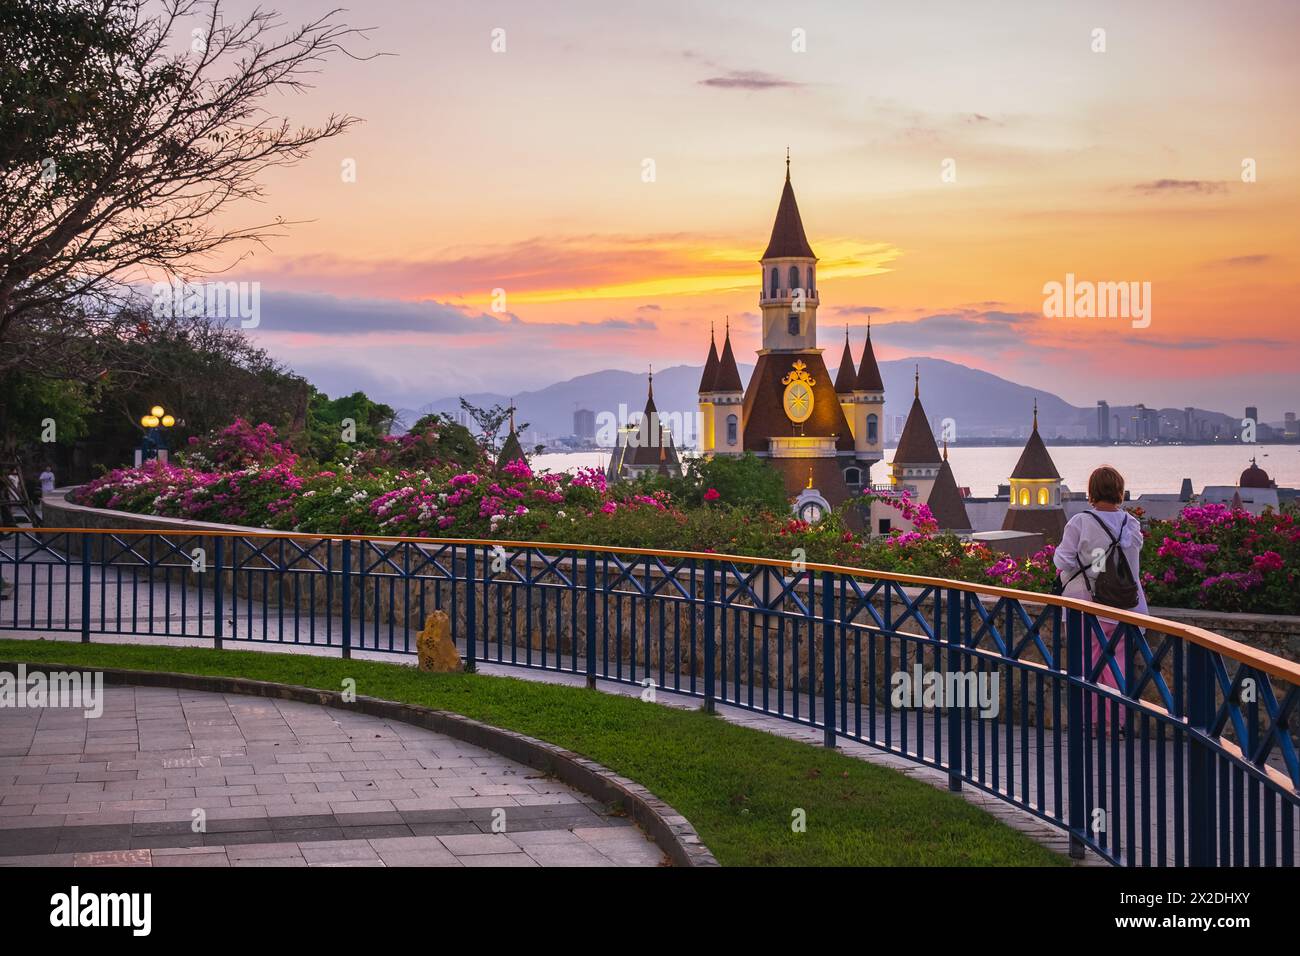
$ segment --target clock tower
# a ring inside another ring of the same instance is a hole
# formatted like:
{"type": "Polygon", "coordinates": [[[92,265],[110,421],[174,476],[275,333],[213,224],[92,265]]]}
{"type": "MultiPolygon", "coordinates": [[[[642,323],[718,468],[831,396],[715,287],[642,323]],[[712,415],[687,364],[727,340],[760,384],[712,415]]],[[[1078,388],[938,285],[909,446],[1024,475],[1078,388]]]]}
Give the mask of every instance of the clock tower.
{"type": "Polygon", "coordinates": [[[755,368],[741,396],[738,374],[722,376],[730,348],[728,339],[720,358],[713,343],[700,388],[700,404],[704,427],[703,453],[710,454],[749,452],[767,460],[783,477],[787,493],[802,517],[845,502],[869,483],[869,466],[880,459],[879,413],[883,405],[883,392],[869,338],[864,351],[862,370],[855,371],[847,342],[837,378],[830,375],[817,341],[817,312],[820,301],[816,256],[807,239],[792,185],[788,153],[785,178],[770,239],[760,259],[759,304],[762,340],[755,368]],[[727,443],[735,437],[740,447],[727,443]]]}
{"type": "Polygon", "coordinates": [[[820,302],[816,256],[807,238],[792,184],[788,154],[786,173],[770,238],[760,260],[759,306],[762,318],[762,344],[744,397],[745,449],[767,459],[782,475],[791,499],[807,498],[810,491],[836,506],[853,494],[844,477],[856,464],[854,435],[817,341],[817,313],[820,302]]]}

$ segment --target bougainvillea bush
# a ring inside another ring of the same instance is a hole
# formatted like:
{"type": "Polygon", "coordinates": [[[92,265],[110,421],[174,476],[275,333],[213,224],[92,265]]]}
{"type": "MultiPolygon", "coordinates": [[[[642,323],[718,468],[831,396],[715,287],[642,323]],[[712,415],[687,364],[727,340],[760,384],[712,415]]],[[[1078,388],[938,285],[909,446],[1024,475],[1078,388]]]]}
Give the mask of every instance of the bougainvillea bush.
{"type": "MultiPolygon", "coordinates": [[[[300,459],[278,441],[270,426],[238,423],[194,444],[178,463],[118,469],[78,489],[71,497],[76,503],[140,513],[302,532],[542,541],[763,556],[952,579],[1040,592],[1050,591],[1054,576],[1051,547],[1022,560],[939,531],[931,511],[906,494],[870,493],[898,511],[911,529],[872,539],[856,531],[846,508],[812,526],[765,504],[744,506],[713,487],[678,495],[649,483],[607,483],[596,468],[569,473],[535,472],[523,458],[496,469],[480,452],[449,446],[437,430],[386,442],[326,471],[300,459]]],[[[1290,512],[1259,517],[1221,506],[1190,507],[1172,522],[1151,521],[1142,561],[1143,579],[1151,605],[1300,614],[1296,569],[1300,564],[1300,533],[1290,512]]]]}
{"type": "Polygon", "coordinates": [[[1151,521],[1142,560],[1142,577],[1151,605],[1268,613],[1300,614],[1300,527],[1293,508],[1254,516],[1244,510],[1218,504],[1204,504],[1186,508],[1173,521],[1151,521]]]}

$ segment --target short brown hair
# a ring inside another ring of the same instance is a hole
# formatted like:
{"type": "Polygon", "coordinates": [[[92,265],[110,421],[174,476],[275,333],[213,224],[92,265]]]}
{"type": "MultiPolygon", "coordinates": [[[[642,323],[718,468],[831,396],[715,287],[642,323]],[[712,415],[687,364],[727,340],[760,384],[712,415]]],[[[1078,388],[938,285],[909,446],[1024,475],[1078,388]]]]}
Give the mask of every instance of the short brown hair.
{"type": "Polygon", "coordinates": [[[1088,499],[1092,502],[1104,502],[1119,505],[1123,503],[1124,497],[1125,483],[1122,475],[1113,466],[1103,465],[1092,472],[1088,482],[1088,499]]]}

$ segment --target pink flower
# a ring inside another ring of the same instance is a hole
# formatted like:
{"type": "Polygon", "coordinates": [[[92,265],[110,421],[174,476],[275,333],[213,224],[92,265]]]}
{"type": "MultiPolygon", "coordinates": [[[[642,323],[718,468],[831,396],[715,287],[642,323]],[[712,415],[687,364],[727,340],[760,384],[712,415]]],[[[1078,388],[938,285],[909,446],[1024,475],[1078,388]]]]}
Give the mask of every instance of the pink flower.
{"type": "Polygon", "coordinates": [[[704,500],[710,502],[718,500],[721,496],[719,492],[714,488],[710,487],[704,494],[704,500]]]}
{"type": "Polygon", "coordinates": [[[1258,555],[1254,559],[1253,564],[1254,570],[1261,573],[1265,573],[1271,571],[1280,571],[1283,567],[1283,560],[1280,554],[1270,550],[1258,555]]]}

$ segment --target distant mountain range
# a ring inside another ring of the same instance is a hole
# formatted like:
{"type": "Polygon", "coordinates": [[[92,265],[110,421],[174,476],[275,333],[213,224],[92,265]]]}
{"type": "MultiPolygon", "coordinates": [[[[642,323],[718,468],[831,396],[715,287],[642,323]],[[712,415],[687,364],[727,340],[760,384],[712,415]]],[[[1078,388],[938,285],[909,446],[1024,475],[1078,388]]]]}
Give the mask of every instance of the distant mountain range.
{"type": "MultiPolygon", "coordinates": [[[[1085,439],[1096,435],[1097,407],[1079,408],[1046,391],[1021,385],[992,374],[944,360],[929,358],[909,358],[879,363],[886,390],[886,436],[895,436],[894,417],[906,417],[912,401],[914,368],[919,367],[922,402],[937,432],[942,419],[953,418],[959,438],[1026,436],[1031,425],[1033,404],[1037,398],[1040,431],[1045,438],[1085,439]]],[[[513,396],[520,422],[527,422],[536,438],[572,435],[574,411],[581,408],[618,415],[620,403],[631,413],[640,413],[646,400],[646,375],[618,370],[605,370],[572,378],[537,390],[508,394],[491,392],[467,394],[465,398],[477,407],[508,403],[513,396]]],[[[695,412],[702,367],[681,365],[654,372],[654,392],[659,412],[695,412]]],[[[459,396],[440,398],[418,409],[403,409],[398,414],[404,426],[426,413],[456,414],[460,409],[459,396]]],[[[1192,415],[1228,429],[1233,421],[1232,416],[1195,408],[1192,415]]],[[[1110,413],[1126,424],[1135,414],[1132,406],[1111,405],[1110,413]]],[[[1170,421],[1183,422],[1184,409],[1157,409],[1170,421]]],[[[739,365],[742,378],[747,382],[754,366],[739,365]]],[[[526,445],[534,439],[525,435],[526,445]]]]}

